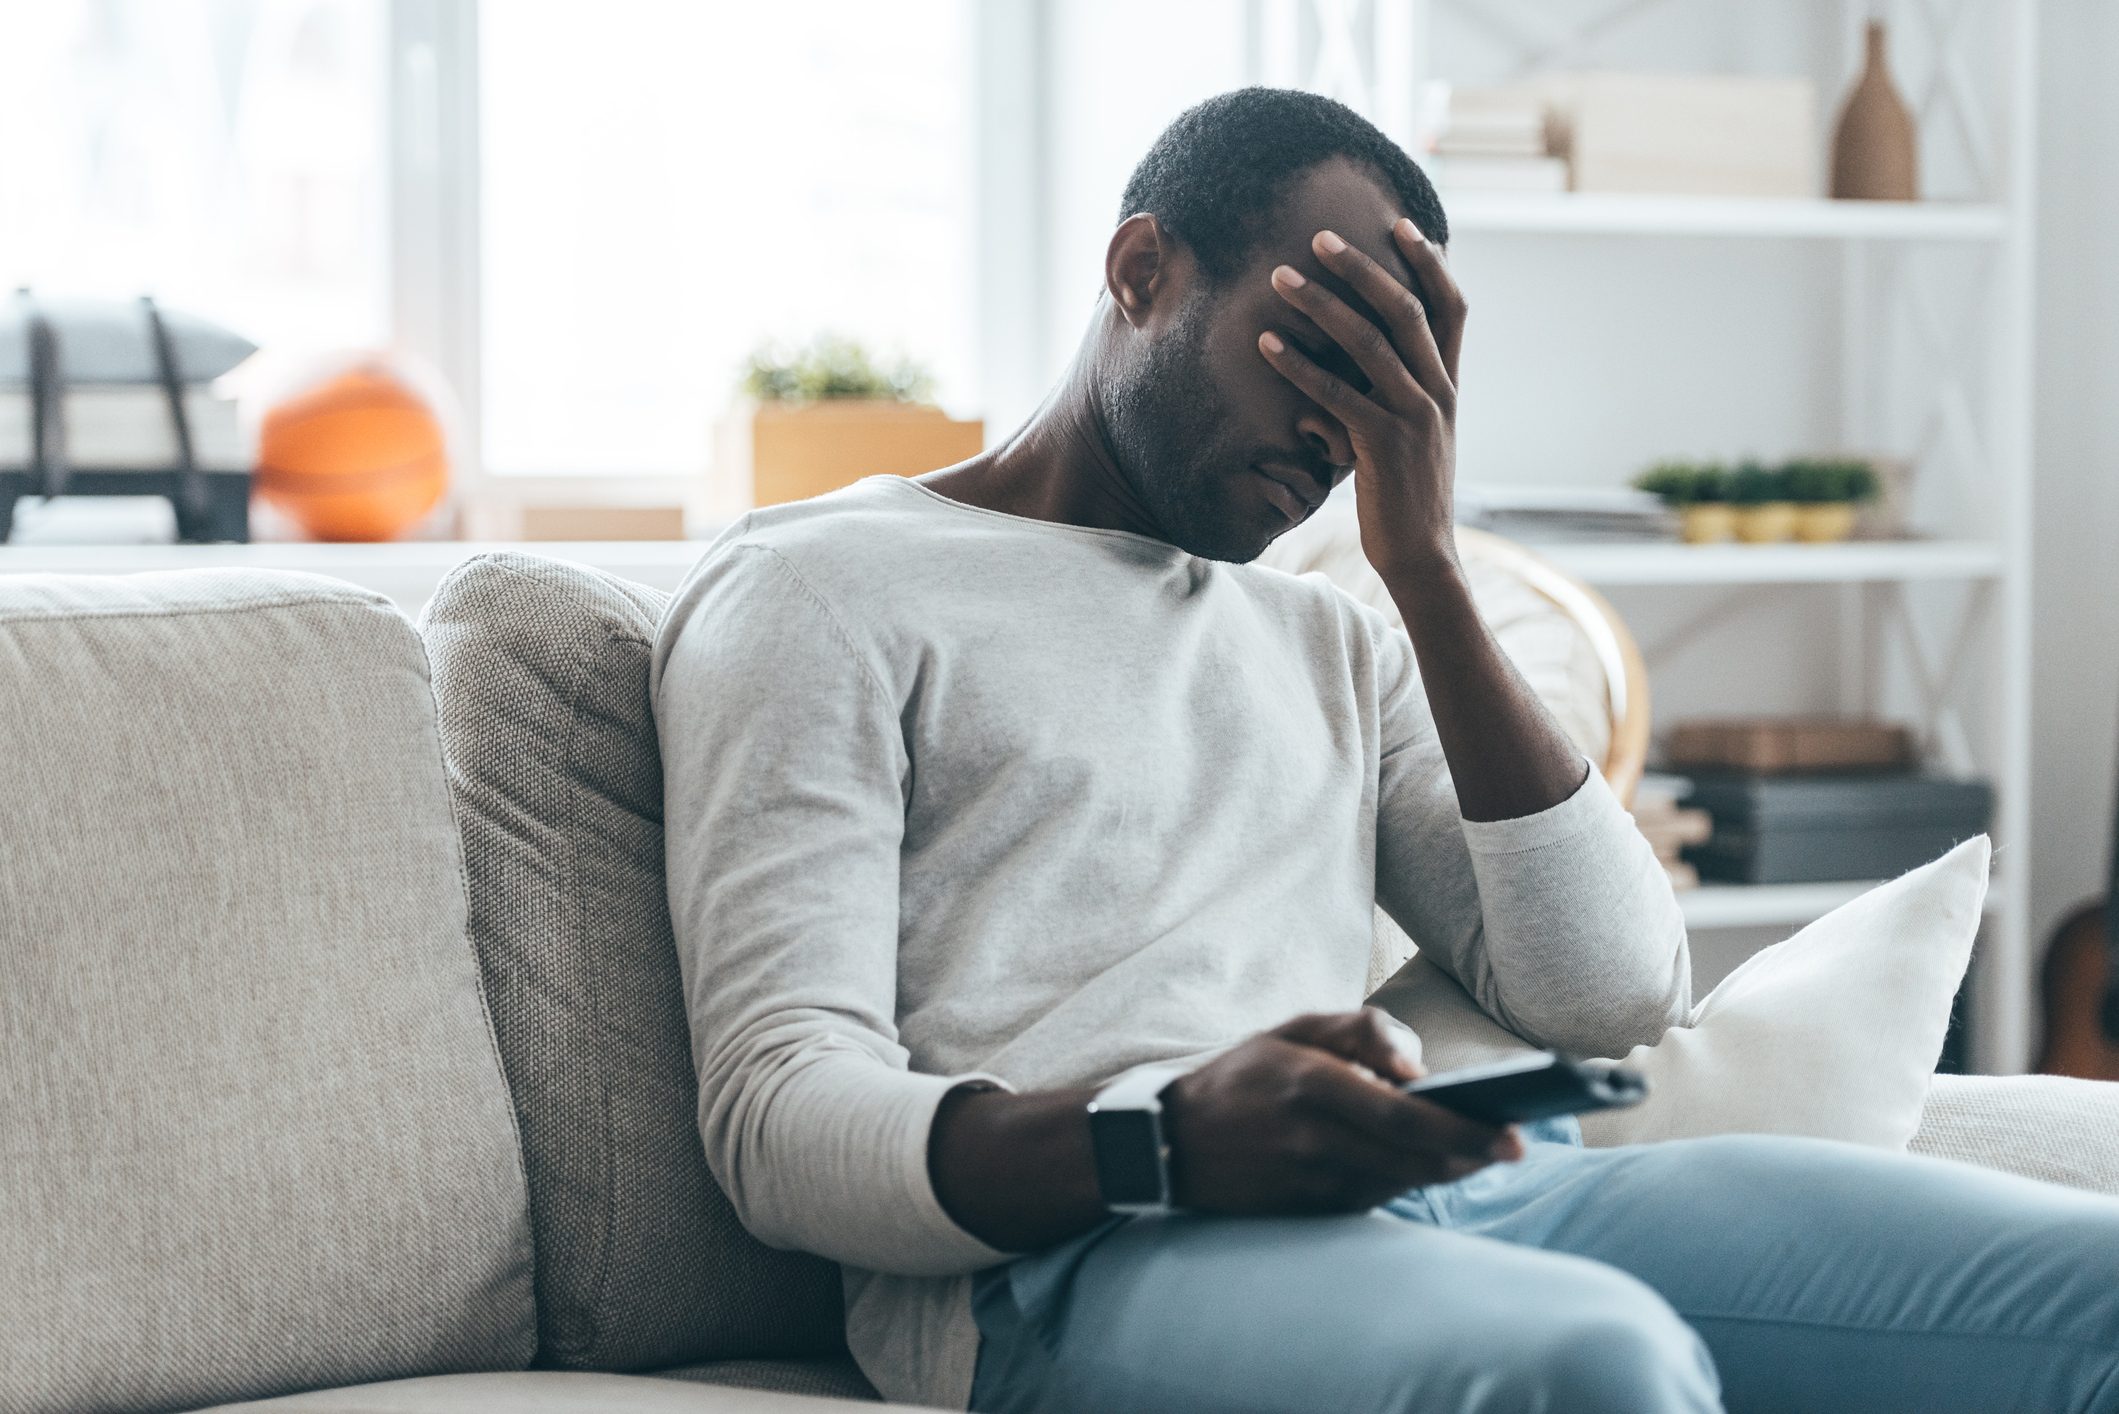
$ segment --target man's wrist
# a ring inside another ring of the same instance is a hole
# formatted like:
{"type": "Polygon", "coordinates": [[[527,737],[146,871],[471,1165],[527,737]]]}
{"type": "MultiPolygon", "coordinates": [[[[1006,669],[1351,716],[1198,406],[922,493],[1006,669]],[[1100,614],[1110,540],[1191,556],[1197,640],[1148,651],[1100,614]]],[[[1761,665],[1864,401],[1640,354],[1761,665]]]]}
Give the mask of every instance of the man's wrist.
{"type": "Polygon", "coordinates": [[[1431,550],[1394,560],[1387,569],[1379,567],[1377,573],[1400,613],[1409,632],[1416,628],[1416,619],[1425,617],[1424,611],[1433,606],[1470,604],[1471,600],[1469,581],[1451,543],[1448,548],[1431,550]]]}
{"type": "Polygon", "coordinates": [[[951,1219],[975,1237],[1002,1251],[1026,1251],[1048,1246],[1087,1230],[1106,1215],[1097,1191],[1086,1110],[1091,1094],[1085,1091],[1020,1093],[963,1088],[944,1095],[929,1138],[929,1172],[937,1200],[951,1219]]]}

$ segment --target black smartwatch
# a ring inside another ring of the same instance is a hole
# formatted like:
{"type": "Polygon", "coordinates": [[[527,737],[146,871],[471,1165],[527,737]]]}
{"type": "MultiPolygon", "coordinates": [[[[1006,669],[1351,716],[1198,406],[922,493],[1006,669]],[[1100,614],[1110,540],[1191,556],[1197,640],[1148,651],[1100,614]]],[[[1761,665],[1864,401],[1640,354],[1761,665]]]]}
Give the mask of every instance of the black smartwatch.
{"type": "Polygon", "coordinates": [[[1167,1067],[1150,1067],[1132,1070],[1098,1092],[1087,1107],[1099,1193],[1106,1207],[1115,1213],[1152,1214],[1172,1212],[1168,1141],[1164,1129],[1160,1093],[1186,1070],[1167,1067]]]}

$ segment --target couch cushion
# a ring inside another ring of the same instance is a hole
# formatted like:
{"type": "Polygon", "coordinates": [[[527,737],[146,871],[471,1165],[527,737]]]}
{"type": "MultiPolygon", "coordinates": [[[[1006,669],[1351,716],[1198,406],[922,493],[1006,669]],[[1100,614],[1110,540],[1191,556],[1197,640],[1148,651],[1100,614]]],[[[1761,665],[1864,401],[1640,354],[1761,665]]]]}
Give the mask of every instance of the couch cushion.
{"type": "MultiPolygon", "coordinates": [[[[1595,1147],[1731,1132],[1796,1134],[1903,1150],[1936,1107],[1930,1085],[1951,1007],[1970,955],[1988,882],[1989,841],[1981,835],[1928,864],[1877,887],[1747,960],[1698,1003],[1688,1021],[1620,1058],[1648,1081],[1648,1098],[1637,1107],[1582,1115],[1583,1142],[1595,1147]]],[[[1462,987],[1425,957],[1417,957],[1368,999],[1422,1036],[1424,1062],[1433,1072],[1484,1064],[1534,1049],[1487,1015],[1462,987]]]]}
{"type": "Polygon", "coordinates": [[[2091,1191],[2119,1195],[2119,1084],[2048,1075],[2012,1076],[1937,1075],[1933,1078],[1919,1128],[1909,1145],[1911,1152],[1968,1162],[2091,1191]]]}
{"type": "Polygon", "coordinates": [[[830,1353],[842,1349],[840,1287],[829,1263],[766,1248],[745,1233],[707,1168],[698,1132],[696,1079],[664,885],[660,764],[647,690],[649,644],[666,596],[575,565],[501,552],[470,559],[443,582],[422,615],[470,873],[471,925],[522,1130],[536,1248],[541,1365],[631,1371],[726,1358],[830,1353]]]}
{"type": "Polygon", "coordinates": [[[277,1399],[220,1407],[207,1414],[824,1414],[833,1409],[873,1414],[880,1410],[908,1409],[912,1406],[847,1403],[836,1399],[699,1384],[642,1376],[546,1371],[445,1376],[318,1391],[277,1399]]]}
{"type": "Polygon", "coordinates": [[[1585,1144],[1608,1146],[1711,1133],[1793,1134],[1904,1151],[1917,1129],[1979,927],[1989,880],[1991,842],[1981,834],[1937,859],[1867,891],[1743,962],[1696,1005],[1688,1022],[1617,1058],[1642,1076],[1649,1098],[1634,1108],[1584,1114],[1581,1121],[1585,1144]]]}
{"type": "Polygon", "coordinates": [[[461,855],[442,768],[426,661],[409,623],[383,598],[308,575],[223,570],[116,577],[0,576],[0,1105],[0,1404],[12,1411],[156,1409],[411,1373],[519,1367],[533,1350],[529,1239],[514,1125],[466,937],[461,855]]]}
{"type": "Polygon", "coordinates": [[[752,1389],[873,1401],[881,1398],[850,1356],[787,1360],[734,1360],[710,1362],[657,1372],[664,1378],[752,1389]]]}

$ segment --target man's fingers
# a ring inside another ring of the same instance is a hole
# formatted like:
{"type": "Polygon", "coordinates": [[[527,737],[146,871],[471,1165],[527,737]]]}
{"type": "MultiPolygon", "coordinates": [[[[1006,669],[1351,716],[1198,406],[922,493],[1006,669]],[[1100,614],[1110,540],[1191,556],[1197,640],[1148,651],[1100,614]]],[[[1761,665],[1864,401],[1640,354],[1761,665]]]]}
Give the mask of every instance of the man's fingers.
{"type": "Polygon", "coordinates": [[[1374,402],[1402,412],[1411,410],[1411,400],[1423,395],[1417,381],[1385,331],[1353,309],[1321,283],[1309,280],[1292,266],[1283,264],[1273,270],[1270,281],[1280,297],[1309,318],[1352,359],[1368,382],[1374,402]]]}
{"type": "MultiPolygon", "coordinates": [[[[1332,1115],[1401,1150],[1489,1157],[1519,1157],[1520,1145],[1510,1130],[1479,1123],[1431,1102],[1408,1095],[1394,1085],[1378,1084],[1338,1065],[1318,1064],[1302,1068],[1299,1079],[1303,1099],[1311,1109],[1332,1115]]],[[[1396,1034],[1396,1024],[1375,1007],[1352,1012],[1301,1015],[1275,1030],[1281,1039],[1322,1050],[1392,1080],[1410,1079],[1418,1070],[1396,1034]]]]}
{"type": "Polygon", "coordinates": [[[1369,426],[1382,409],[1345,380],[1327,371],[1269,329],[1259,335],[1259,347],[1266,360],[1285,378],[1349,430],[1369,426]]]}
{"type": "Polygon", "coordinates": [[[1311,1080],[1308,1098],[1319,1108],[1406,1152],[1485,1159],[1502,1157],[1512,1146],[1507,1129],[1481,1124],[1428,1101],[1348,1075],[1340,1082],[1320,1076],[1311,1080]]]}
{"type": "Polygon", "coordinates": [[[1401,217],[1393,226],[1394,238],[1417,276],[1433,330],[1433,336],[1453,390],[1458,385],[1462,342],[1468,309],[1465,298],[1446,265],[1441,250],[1429,242],[1410,219],[1401,217]]]}
{"type": "Polygon", "coordinates": [[[1441,407],[1453,407],[1455,398],[1454,375],[1445,363],[1426,309],[1418,295],[1376,262],[1331,231],[1319,231],[1311,245],[1321,262],[1385,319],[1395,349],[1414,378],[1441,407]]]}
{"type": "Polygon", "coordinates": [[[1311,1197],[1327,1210],[1374,1206],[1415,1187],[1456,1181],[1491,1162],[1485,1155],[1439,1155],[1414,1151],[1384,1141],[1333,1116],[1321,1116],[1310,1122],[1305,1142],[1305,1166],[1311,1182],[1311,1197]]]}
{"type": "Polygon", "coordinates": [[[1418,1063],[1417,1042],[1408,1030],[1377,1008],[1365,1007],[1356,1011],[1337,1013],[1316,1013],[1299,1016],[1275,1029],[1274,1034],[1288,1040],[1311,1046],[1364,1066],[1379,1077],[1400,1082],[1417,1078],[1423,1073],[1418,1063]]]}

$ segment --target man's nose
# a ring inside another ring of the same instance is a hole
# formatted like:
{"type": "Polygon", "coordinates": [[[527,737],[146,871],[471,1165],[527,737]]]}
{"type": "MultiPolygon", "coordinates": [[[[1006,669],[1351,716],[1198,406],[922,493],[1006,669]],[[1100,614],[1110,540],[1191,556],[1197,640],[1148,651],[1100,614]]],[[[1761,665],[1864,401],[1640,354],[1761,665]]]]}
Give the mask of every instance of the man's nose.
{"type": "Polygon", "coordinates": [[[1320,410],[1312,408],[1297,418],[1296,431],[1303,446],[1319,463],[1333,467],[1350,465],[1354,459],[1351,447],[1344,430],[1338,423],[1320,410]]]}

